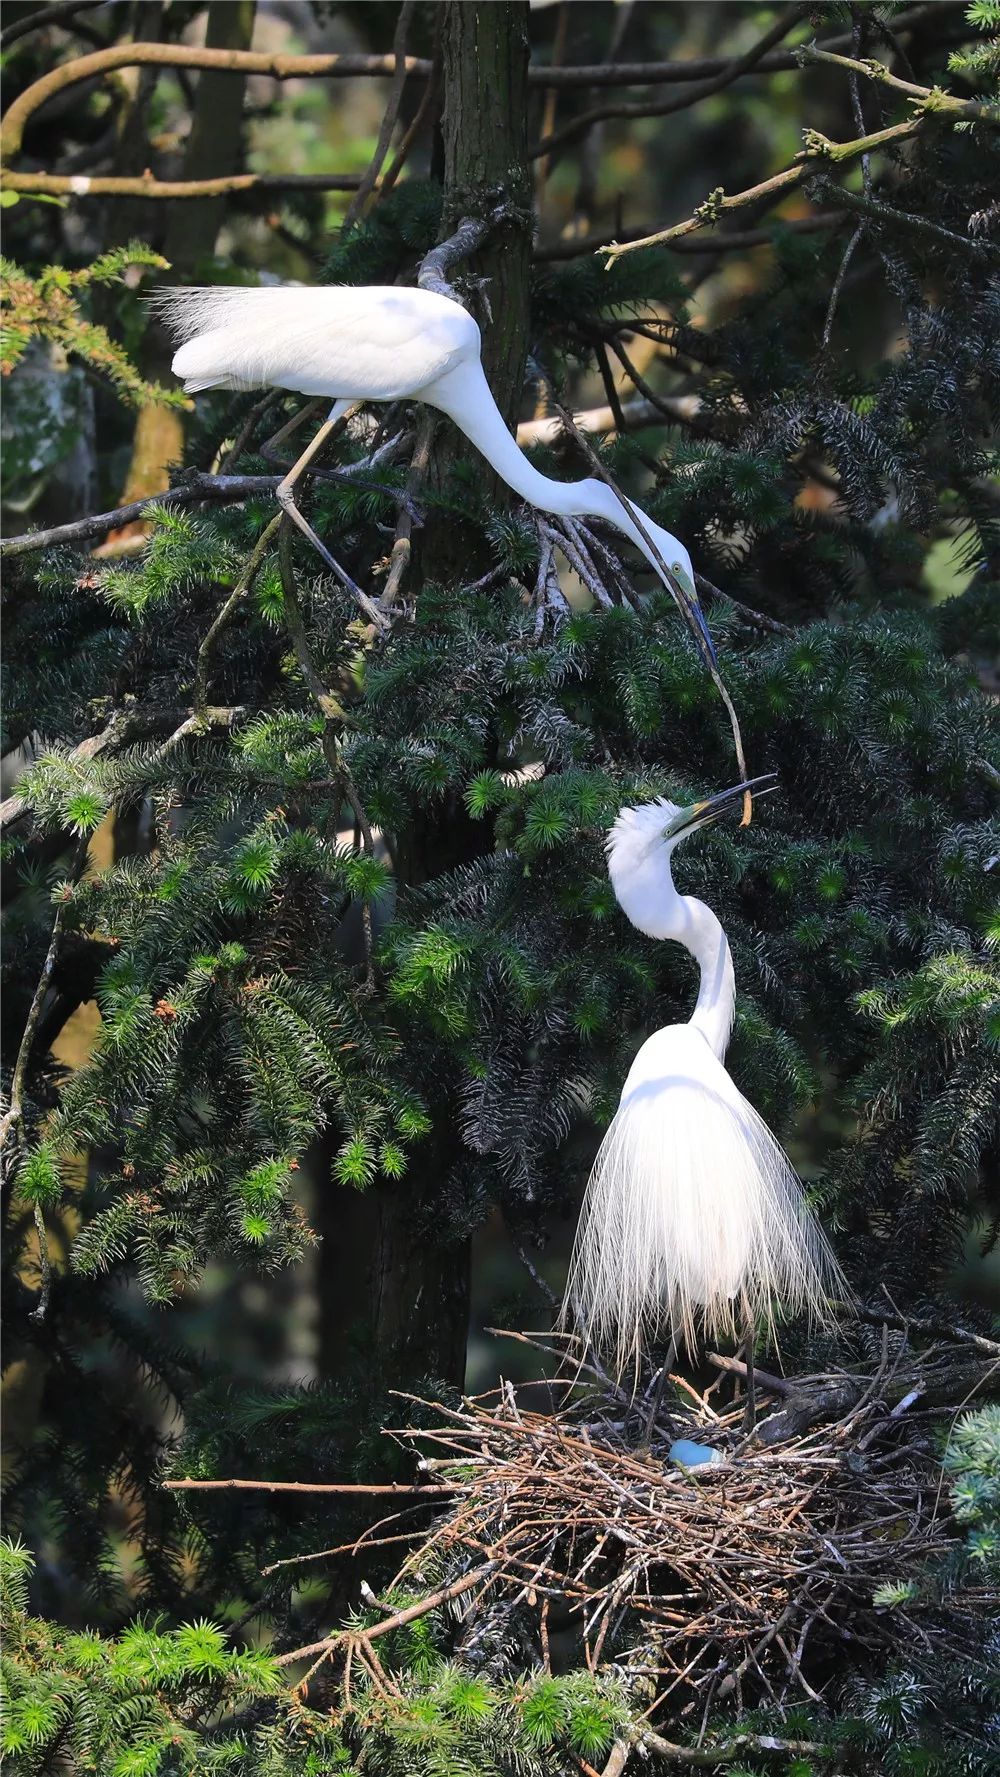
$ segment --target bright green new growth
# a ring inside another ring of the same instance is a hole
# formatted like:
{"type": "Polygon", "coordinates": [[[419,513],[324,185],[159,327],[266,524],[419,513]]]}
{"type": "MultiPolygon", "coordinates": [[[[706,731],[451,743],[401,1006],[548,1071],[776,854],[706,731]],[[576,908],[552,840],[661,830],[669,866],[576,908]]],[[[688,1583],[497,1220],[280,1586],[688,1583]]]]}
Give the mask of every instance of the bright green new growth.
{"type": "Polygon", "coordinates": [[[106,328],[91,321],[80,306],[77,295],[92,286],[120,282],[129,267],[168,269],[167,261],[141,243],[134,242],[96,258],[90,266],[73,271],[58,265],[48,265],[35,277],[7,259],[0,260],[0,371],[7,376],[21,360],[33,339],[45,340],[80,358],[99,375],[108,379],[123,400],[136,407],[158,405],[188,410],[192,404],[180,390],[160,386],[143,378],[106,328]]]}

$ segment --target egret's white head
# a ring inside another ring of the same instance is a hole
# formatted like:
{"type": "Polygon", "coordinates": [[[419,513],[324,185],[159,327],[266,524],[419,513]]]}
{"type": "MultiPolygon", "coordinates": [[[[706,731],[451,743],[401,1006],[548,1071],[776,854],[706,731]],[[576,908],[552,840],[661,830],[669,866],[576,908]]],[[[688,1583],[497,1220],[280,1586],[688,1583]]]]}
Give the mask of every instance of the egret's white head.
{"type": "Polygon", "coordinates": [[[609,873],[616,898],[632,924],[652,937],[665,936],[664,919],[667,901],[674,896],[670,862],[672,850],[683,838],[741,807],[745,790],[767,791],[759,786],[774,788],[772,773],[732,786],[714,796],[685,807],[661,798],[634,807],[622,809],[607,839],[609,873]]]}

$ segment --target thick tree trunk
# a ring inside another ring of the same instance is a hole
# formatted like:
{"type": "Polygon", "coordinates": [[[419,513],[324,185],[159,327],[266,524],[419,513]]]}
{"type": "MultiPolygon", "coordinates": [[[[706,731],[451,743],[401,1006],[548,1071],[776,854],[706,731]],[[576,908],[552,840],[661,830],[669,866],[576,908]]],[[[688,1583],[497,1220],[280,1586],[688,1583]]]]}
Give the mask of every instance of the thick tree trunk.
{"type": "MultiPolygon", "coordinates": [[[[526,358],[531,237],[531,189],[527,158],[527,0],[446,0],[442,34],[445,173],[444,238],[464,215],[490,215],[500,201],[510,204],[513,217],[490,237],[467,269],[483,280],[487,302],[480,305],[484,366],[502,411],[511,422],[516,416],[526,358]]],[[[358,1272],[365,1278],[377,1374],[399,1387],[429,1375],[461,1385],[464,1377],[470,1294],[470,1244],[468,1238],[434,1240],[428,1207],[440,1202],[447,1173],[461,1160],[462,1146],[445,1093],[441,1092],[432,1137],[414,1148],[406,1180],[367,1199],[350,1221],[351,1235],[366,1234],[367,1263],[355,1239],[344,1240],[333,1215],[325,1216],[320,1288],[323,1298],[321,1347],[331,1364],[348,1325],[358,1326],[358,1272]]],[[[471,826],[457,809],[436,828],[422,831],[399,858],[403,879],[419,881],[462,864],[481,850],[486,836],[482,824],[471,826]]],[[[436,578],[454,577],[456,567],[454,525],[428,526],[422,553],[422,572],[436,578]]],[[[448,448],[442,427],[435,453],[448,448]]]]}
{"type": "Polygon", "coordinates": [[[516,419],[527,349],[527,297],[531,250],[531,183],[527,157],[528,67],[528,7],[524,0],[446,0],[442,44],[445,98],[442,122],[445,154],[444,234],[448,235],[463,216],[488,216],[500,202],[511,206],[511,221],[493,232],[471,262],[470,270],[487,280],[484,290],[491,317],[483,322],[483,364],[498,404],[509,424],[516,419]]]}

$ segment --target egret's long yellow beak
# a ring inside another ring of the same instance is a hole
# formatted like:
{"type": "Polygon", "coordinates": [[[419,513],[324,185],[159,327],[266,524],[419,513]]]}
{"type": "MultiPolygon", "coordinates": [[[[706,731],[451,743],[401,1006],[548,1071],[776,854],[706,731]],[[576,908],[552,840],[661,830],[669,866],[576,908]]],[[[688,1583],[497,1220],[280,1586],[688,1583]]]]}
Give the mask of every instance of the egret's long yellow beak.
{"type": "Polygon", "coordinates": [[[778,788],[773,772],[747,780],[681,810],[665,830],[665,837],[675,839],[689,834],[713,822],[742,805],[751,793],[766,794],[778,788]]]}

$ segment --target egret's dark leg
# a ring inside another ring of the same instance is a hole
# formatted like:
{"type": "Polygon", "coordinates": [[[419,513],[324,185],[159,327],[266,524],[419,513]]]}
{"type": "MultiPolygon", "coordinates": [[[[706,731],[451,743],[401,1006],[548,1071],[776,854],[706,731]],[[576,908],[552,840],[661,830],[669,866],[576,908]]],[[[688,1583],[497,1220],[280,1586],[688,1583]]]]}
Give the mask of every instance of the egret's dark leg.
{"type": "Polygon", "coordinates": [[[756,1426],[756,1390],[754,1356],[754,1330],[753,1321],[747,1318],[744,1345],[744,1356],[746,1367],[746,1390],[743,1420],[743,1430],[750,1433],[756,1426]]]}
{"type": "MultiPolygon", "coordinates": [[[[652,1404],[648,1415],[640,1448],[648,1449],[651,1445],[652,1434],[660,1412],[669,1376],[677,1355],[677,1338],[672,1337],[658,1378],[652,1404]]],[[[669,1414],[665,1414],[664,1419],[671,1436],[674,1436],[675,1428],[669,1414]]]]}
{"type": "Polygon", "coordinates": [[[346,401],[337,402],[324,423],[275,491],[277,501],[287,516],[308,539],[321,557],[335,575],[352,594],[368,618],[381,628],[385,627],[385,619],[376,606],[336,560],[302,514],[295,501],[294,490],[298,480],[327,440],[339,420],[354,404],[346,401]]]}

